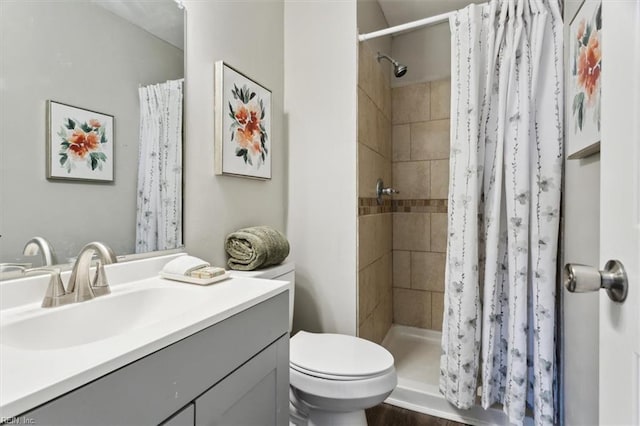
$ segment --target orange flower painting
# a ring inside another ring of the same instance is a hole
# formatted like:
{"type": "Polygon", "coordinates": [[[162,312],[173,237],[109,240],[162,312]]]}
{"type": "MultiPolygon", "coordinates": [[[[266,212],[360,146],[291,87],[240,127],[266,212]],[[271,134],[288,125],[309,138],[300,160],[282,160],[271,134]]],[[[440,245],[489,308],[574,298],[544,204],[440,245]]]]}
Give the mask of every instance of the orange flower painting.
{"type": "Polygon", "coordinates": [[[257,94],[246,85],[239,87],[235,83],[231,92],[233,99],[228,102],[229,112],[229,116],[232,120],[230,127],[230,140],[236,144],[235,155],[242,158],[245,164],[259,167],[266,162],[268,151],[267,145],[268,135],[263,122],[266,113],[264,102],[257,94]]]}
{"type": "Polygon", "coordinates": [[[585,132],[587,128],[595,126],[599,134],[600,124],[600,101],[602,60],[601,37],[602,30],[601,3],[597,3],[594,12],[586,11],[586,2],[572,24],[571,55],[571,68],[574,93],[571,100],[572,104],[572,115],[574,122],[574,133],[579,134],[585,132]]]}
{"type": "Polygon", "coordinates": [[[47,179],[79,180],[88,181],[113,182],[114,160],[114,116],[48,100],[47,107],[47,179]]]}
{"type": "Polygon", "coordinates": [[[113,130],[114,116],[49,100],[47,100],[47,179],[81,180],[86,181],[113,182],[114,156],[113,146],[114,142],[113,130]]]}
{"type": "Polygon", "coordinates": [[[215,66],[215,90],[214,94],[215,110],[214,122],[215,126],[214,169],[216,175],[224,175],[257,179],[271,179],[272,147],[271,118],[271,91],[223,61],[216,61],[215,66]]]}
{"type": "Polygon", "coordinates": [[[104,164],[107,160],[107,156],[102,150],[102,144],[108,143],[104,128],[99,120],[95,119],[91,119],[83,122],[70,118],[65,118],[65,122],[61,127],[58,133],[60,139],[59,164],[64,167],[69,174],[77,164],[84,165],[91,170],[101,170],[104,164]]]}

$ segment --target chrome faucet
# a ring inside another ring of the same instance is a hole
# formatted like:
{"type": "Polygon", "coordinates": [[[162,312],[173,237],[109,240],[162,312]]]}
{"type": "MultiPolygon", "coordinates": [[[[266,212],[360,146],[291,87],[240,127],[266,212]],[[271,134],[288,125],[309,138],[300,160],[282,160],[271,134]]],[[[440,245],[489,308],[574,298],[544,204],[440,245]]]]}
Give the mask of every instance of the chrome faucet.
{"type": "Polygon", "coordinates": [[[84,246],[81,250],[73,267],[66,291],[67,294],[74,294],[74,302],[80,302],[92,299],[99,296],[109,294],[110,290],[104,268],[104,264],[116,263],[117,259],[115,254],[106,244],[99,242],[91,242],[84,246]],[[98,264],[92,281],[90,274],[91,261],[95,252],[98,256],[98,264]]]}
{"type": "Polygon", "coordinates": [[[99,242],[91,242],[82,248],[73,267],[66,290],[60,276],[60,269],[47,267],[24,270],[24,274],[43,271],[51,274],[50,281],[44,298],[41,307],[52,307],[90,300],[96,297],[109,294],[110,290],[106,274],[104,268],[104,264],[116,263],[117,259],[114,253],[106,244],[99,242]],[[91,280],[90,273],[91,263],[94,253],[98,255],[98,263],[94,277],[91,280]]]}
{"type": "Polygon", "coordinates": [[[51,266],[58,263],[57,258],[52,246],[49,241],[42,237],[32,237],[25,245],[23,251],[23,255],[30,256],[34,256],[40,253],[43,259],[43,266],[51,266]]]}

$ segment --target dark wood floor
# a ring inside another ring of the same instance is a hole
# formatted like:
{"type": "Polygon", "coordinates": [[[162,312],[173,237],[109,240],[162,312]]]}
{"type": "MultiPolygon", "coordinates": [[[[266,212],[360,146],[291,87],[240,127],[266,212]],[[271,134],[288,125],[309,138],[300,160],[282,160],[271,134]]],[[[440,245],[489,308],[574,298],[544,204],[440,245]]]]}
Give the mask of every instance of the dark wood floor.
{"type": "Polygon", "coordinates": [[[380,404],[370,409],[366,410],[366,417],[369,426],[466,426],[465,424],[423,414],[386,404],[380,404]]]}

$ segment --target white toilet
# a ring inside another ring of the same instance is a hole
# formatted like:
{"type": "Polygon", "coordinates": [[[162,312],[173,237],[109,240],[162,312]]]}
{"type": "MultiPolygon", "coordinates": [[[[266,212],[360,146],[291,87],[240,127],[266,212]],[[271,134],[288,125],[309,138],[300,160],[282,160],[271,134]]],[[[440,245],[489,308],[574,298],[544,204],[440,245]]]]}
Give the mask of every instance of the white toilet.
{"type": "MultiPolygon", "coordinates": [[[[355,426],[367,424],[364,410],[382,402],[396,386],[397,380],[393,356],[381,346],[360,338],[346,335],[325,333],[312,333],[301,331],[290,339],[290,424],[317,426],[355,426]]],[[[238,276],[289,281],[291,285],[290,292],[290,332],[293,315],[294,287],[294,274],[295,266],[293,262],[286,262],[277,266],[256,271],[232,271],[232,276],[238,276]]]]}

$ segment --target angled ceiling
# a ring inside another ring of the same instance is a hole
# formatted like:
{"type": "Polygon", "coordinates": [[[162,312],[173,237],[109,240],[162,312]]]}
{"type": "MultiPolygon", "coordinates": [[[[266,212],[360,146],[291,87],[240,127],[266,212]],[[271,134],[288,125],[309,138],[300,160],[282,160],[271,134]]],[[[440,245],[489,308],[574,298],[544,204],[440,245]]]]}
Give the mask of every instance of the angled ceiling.
{"type": "Polygon", "coordinates": [[[377,0],[387,20],[389,26],[394,26],[444,13],[463,8],[472,3],[482,3],[484,0],[377,0]]]}
{"type": "Polygon", "coordinates": [[[91,0],[91,2],[132,23],[159,38],[177,47],[184,51],[184,14],[175,0],[91,0]]]}

